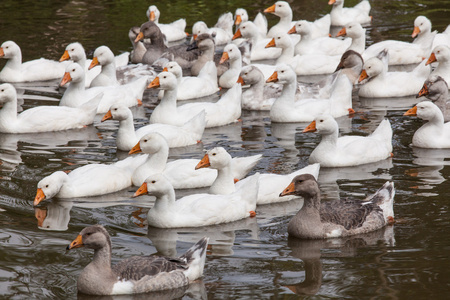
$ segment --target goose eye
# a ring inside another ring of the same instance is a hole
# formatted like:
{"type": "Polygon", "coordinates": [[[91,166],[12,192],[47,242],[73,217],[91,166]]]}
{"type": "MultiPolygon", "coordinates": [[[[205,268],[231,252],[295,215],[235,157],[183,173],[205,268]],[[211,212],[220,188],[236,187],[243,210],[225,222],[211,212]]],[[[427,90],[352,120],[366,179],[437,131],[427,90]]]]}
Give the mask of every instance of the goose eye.
{"type": "Polygon", "coordinates": [[[163,76],[163,78],[166,78],[168,76],[163,76]]]}
{"type": "Polygon", "coordinates": [[[321,123],[325,120],[322,119],[318,122],[322,122],[321,123]]]}
{"type": "Polygon", "coordinates": [[[4,92],[4,89],[2,89],[1,92],[4,92]]]}
{"type": "Polygon", "coordinates": [[[232,52],[232,50],[229,50],[229,52],[232,52]]]}
{"type": "Polygon", "coordinates": [[[214,156],[217,154],[215,153],[211,154],[214,156]]]}
{"type": "Polygon", "coordinates": [[[436,52],[439,53],[440,53],[440,49],[439,51],[436,52]]]}
{"type": "Polygon", "coordinates": [[[151,183],[154,184],[156,183],[156,180],[152,180],[151,183]]]}
{"type": "Polygon", "coordinates": [[[144,140],[145,144],[148,140],[146,139],[144,140]]]}
{"type": "Polygon", "coordinates": [[[281,37],[278,37],[278,39],[281,39],[281,37]]]}
{"type": "Polygon", "coordinates": [[[248,75],[247,71],[244,75],[248,75]]]}
{"type": "Polygon", "coordinates": [[[73,69],[72,72],[75,72],[75,69],[73,69]]]}
{"type": "Polygon", "coordinates": [[[281,73],[284,73],[286,71],[282,70],[281,73]]]}
{"type": "Polygon", "coordinates": [[[48,188],[50,186],[48,184],[44,187],[48,188]]]}
{"type": "Polygon", "coordinates": [[[93,233],[88,233],[85,235],[89,236],[93,233]]]}
{"type": "Polygon", "coordinates": [[[241,28],[243,29],[247,28],[245,27],[245,26],[241,28]]]}

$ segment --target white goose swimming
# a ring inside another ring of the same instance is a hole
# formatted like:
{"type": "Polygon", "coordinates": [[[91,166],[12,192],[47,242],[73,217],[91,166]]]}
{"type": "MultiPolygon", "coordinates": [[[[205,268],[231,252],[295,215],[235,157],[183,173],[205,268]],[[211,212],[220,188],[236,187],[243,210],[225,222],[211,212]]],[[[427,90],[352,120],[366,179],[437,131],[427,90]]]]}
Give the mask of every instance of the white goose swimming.
{"type": "Polygon", "coordinates": [[[119,85],[116,74],[116,67],[115,62],[114,55],[110,48],[106,46],[99,46],[94,52],[94,56],[88,68],[88,70],[100,65],[101,71],[91,82],[90,87],[103,86],[115,86],[119,85]]]}
{"type": "Polygon", "coordinates": [[[182,126],[177,126],[157,123],[148,125],[141,127],[135,131],[133,119],[133,116],[130,109],[121,104],[114,104],[101,120],[103,122],[110,119],[119,121],[119,127],[116,139],[116,144],[118,149],[124,151],[130,151],[139,141],[139,139],[148,133],[153,132],[158,132],[166,139],[169,147],[179,147],[196,144],[200,141],[204,131],[206,123],[205,120],[205,112],[203,111],[193,117],[182,126]]]}
{"type": "Polygon", "coordinates": [[[22,63],[22,55],[20,47],[14,41],[4,41],[0,47],[0,58],[8,59],[7,60],[6,64],[0,72],[0,81],[16,83],[17,82],[24,82],[43,81],[61,78],[64,74],[64,71],[68,63],[63,63],[42,58],[22,63]]]}
{"type": "MultiPolygon", "coordinates": [[[[220,194],[224,195],[233,193],[243,185],[250,179],[248,178],[241,180],[236,183],[232,175],[231,167],[232,157],[223,147],[216,147],[209,150],[198,164],[197,163],[196,169],[205,168],[209,167],[218,171],[217,178],[211,186],[209,190],[210,194],[220,194]]],[[[272,173],[260,174],[259,179],[260,183],[258,193],[257,204],[264,204],[288,201],[293,199],[295,197],[279,197],[280,189],[282,190],[295,176],[306,173],[313,174],[314,178],[318,178],[320,166],[319,164],[312,164],[301,169],[285,175],[272,173]]]]}
{"type": "Polygon", "coordinates": [[[368,0],[364,0],[359,3],[353,7],[348,7],[344,8],[344,0],[331,0],[327,3],[330,5],[333,5],[330,13],[332,26],[344,26],[350,22],[356,22],[362,24],[366,24],[371,22],[372,18],[369,14],[371,6],[368,0]]]}
{"type": "MultiPolygon", "coordinates": [[[[158,173],[163,173],[171,183],[174,189],[207,187],[211,185],[217,176],[217,170],[205,169],[196,171],[195,168],[199,161],[198,159],[180,159],[168,162],[169,148],[165,139],[161,134],[155,132],[144,135],[140,140],[139,143],[135,145],[129,153],[131,154],[138,153],[150,154],[145,163],[138,167],[134,173],[132,179],[135,186],[140,186],[148,176],[158,173]]],[[[238,158],[234,158],[232,167],[233,173],[233,178],[242,179],[257,163],[260,159],[261,155],[238,158]]]]}
{"type": "Polygon", "coordinates": [[[445,45],[439,45],[434,48],[431,54],[426,63],[428,65],[434,62],[438,62],[438,66],[431,72],[430,76],[439,76],[443,78],[449,85],[450,83],[450,48],[445,45]]]}
{"type": "Polygon", "coordinates": [[[150,5],[146,13],[149,20],[154,22],[160,29],[165,36],[168,42],[174,42],[182,40],[186,38],[185,28],[186,26],[186,19],[180,19],[168,24],[163,24],[159,23],[160,12],[155,5],[150,5]]]}
{"type": "Polygon", "coordinates": [[[149,176],[135,194],[137,196],[144,194],[156,196],[155,205],[147,214],[149,226],[161,228],[195,227],[226,223],[249,217],[255,215],[257,194],[258,194],[259,176],[258,172],[246,184],[241,186],[236,192],[226,195],[196,194],[190,195],[179,199],[175,201],[175,192],[169,180],[162,174],[156,174],[149,176]]]}
{"type": "Polygon", "coordinates": [[[229,69],[222,74],[219,79],[219,83],[220,87],[229,89],[235,85],[241,71],[242,67],[242,62],[241,53],[237,46],[233,44],[228,44],[224,48],[220,63],[225,63],[223,62],[229,61],[230,65],[229,69]]]}
{"type": "Polygon", "coordinates": [[[312,152],[309,158],[309,163],[320,163],[321,167],[341,167],[354,166],[378,161],[386,159],[392,156],[392,129],[390,123],[387,119],[383,120],[374,132],[368,136],[349,136],[338,137],[338,125],[335,119],[329,115],[320,115],[309,125],[305,128],[303,132],[318,132],[322,137],[321,141],[312,152]]]}
{"type": "Polygon", "coordinates": [[[6,83],[0,85],[0,104],[2,107],[0,110],[0,132],[11,133],[26,133],[64,130],[84,127],[93,123],[97,108],[101,96],[97,96],[78,108],[51,106],[37,106],[26,110],[17,115],[17,95],[16,90],[13,85],[6,83]]]}
{"type": "Polygon", "coordinates": [[[177,107],[177,80],[174,74],[167,72],[162,72],[150,83],[149,88],[160,88],[165,91],[160,103],[154,109],[150,117],[150,123],[162,123],[180,126],[195,115],[205,109],[206,114],[207,128],[229,124],[237,121],[241,114],[241,106],[240,99],[242,90],[240,84],[236,84],[223,95],[216,103],[205,102],[188,103],[177,107]]]}

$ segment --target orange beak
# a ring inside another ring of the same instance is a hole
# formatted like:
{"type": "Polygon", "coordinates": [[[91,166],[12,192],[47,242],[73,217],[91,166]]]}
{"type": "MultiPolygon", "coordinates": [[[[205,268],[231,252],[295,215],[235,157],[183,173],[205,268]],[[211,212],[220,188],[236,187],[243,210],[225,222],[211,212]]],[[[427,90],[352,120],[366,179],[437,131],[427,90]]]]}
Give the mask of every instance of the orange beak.
{"type": "Polygon", "coordinates": [[[412,38],[415,38],[420,32],[420,31],[419,27],[415,26],[412,34],[412,38]]]}
{"type": "Polygon", "coordinates": [[[193,39],[196,40],[198,36],[197,34],[193,34],[193,39]]]}
{"type": "Polygon", "coordinates": [[[204,156],[198,164],[196,165],[195,170],[202,168],[205,168],[210,166],[210,163],[208,154],[205,154],[204,156]]]}
{"type": "Polygon", "coordinates": [[[427,62],[426,61],[426,65],[428,65],[432,63],[437,61],[436,57],[434,53],[435,52],[431,53],[431,54],[427,62]]]}
{"type": "Polygon", "coordinates": [[[147,88],[155,88],[160,87],[159,77],[155,77],[155,79],[149,84],[147,88]]]}
{"type": "Polygon", "coordinates": [[[37,191],[34,201],[34,206],[36,206],[42,201],[46,198],[46,197],[42,189],[40,188],[38,188],[37,191]]]}
{"type": "Polygon", "coordinates": [[[288,34],[292,34],[296,33],[296,29],[294,25],[288,32],[288,34]]]}
{"type": "Polygon", "coordinates": [[[276,70],[267,80],[266,83],[273,82],[277,82],[278,80],[278,74],[276,70]]]}
{"type": "Polygon", "coordinates": [[[99,65],[99,62],[97,57],[93,57],[93,58],[89,67],[88,66],[88,70],[89,70],[98,65],[99,65]]]}
{"type": "Polygon", "coordinates": [[[138,142],[129,152],[128,154],[131,155],[131,154],[142,153],[142,151],[140,147],[140,142],[138,142]]]}
{"type": "Polygon", "coordinates": [[[264,47],[267,48],[272,47],[276,47],[275,40],[273,37],[272,40],[264,47]]]}
{"type": "Polygon", "coordinates": [[[315,132],[317,130],[316,127],[316,123],[317,122],[313,121],[303,130],[303,133],[310,132],[315,132]]]}
{"type": "Polygon", "coordinates": [[[167,67],[164,67],[163,72],[168,72],[168,71],[167,67]]]}
{"type": "Polygon", "coordinates": [[[148,193],[147,184],[145,181],[134,194],[133,197],[137,197],[141,195],[144,195],[148,193]]]}
{"type": "Polygon", "coordinates": [[[328,5],[333,5],[336,1],[337,0],[329,0],[328,5]]]}
{"type": "Polygon", "coordinates": [[[274,13],[275,11],[276,6],[275,4],[269,7],[264,10],[264,13],[274,13]]]}
{"type": "Polygon", "coordinates": [[[344,26],[338,33],[336,36],[336,37],[345,36],[346,34],[346,29],[344,26]]]}
{"type": "Polygon", "coordinates": [[[79,234],[75,240],[71,242],[69,246],[67,246],[67,250],[70,250],[75,248],[79,248],[84,246],[82,239],[82,236],[80,235],[79,234]]]}
{"type": "Polygon", "coordinates": [[[144,35],[141,31],[136,38],[134,42],[139,42],[139,41],[144,39],[144,35]]]}
{"type": "Polygon", "coordinates": [[[2,47],[0,47],[0,57],[3,57],[4,55],[4,51],[2,47]]]}
{"type": "Polygon", "coordinates": [[[237,81],[238,84],[239,82],[242,86],[246,84],[245,83],[242,77],[240,75],[237,81]]]}
{"type": "Polygon", "coordinates": [[[65,73],[60,83],[60,86],[64,86],[64,85],[72,80],[72,79],[69,72],[65,72],[65,73]]]}
{"type": "Polygon", "coordinates": [[[367,73],[365,69],[363,69],[359,77],[358,82],[359,83],[365,79],[369,77],[368,76],[367,73]]]}
{"type": "Polygon", "coordinates": [[[59,61],[61,62],[64,61],[71,59],[70,58],[69,52],[66,50],[65,50],[59,61]]]}
{"type": "Polygon", "coordinates": [[[422,88],[419,92],[417,96],[415,97],[418,98],[422,96],[428,95],[429,93],[429,92],[428,88],[426,84],[424,84],[422,88]]]}
{"type": "Polygon", "coordinates": [[[236,16],[235,25],[239,25],[242,21],[242,19],[240,15],[238,15],[236,16]]]}
{"type": "Polygon", "coordinates": [[[291,182],[280,194],[279,196],[281,197],[284,196],[291,195],[295,193],[295,186],[293,182],[291,182]]]}
{"type": "Polygon", "coordinates": [[[105,122],[104,121],[112,119],[112,114],[110,109],[103,117],[101,120],[101,122],[105,122]]]}
{"type": "Polygon", "coordinates": [[[223,54],[219,63],[221,64],[228,60],[229,58],[229,56],[227,52],[223,52],[223,54]]]}
{"type": "Polygon", "coordinates": [[[417,116],[417,106],[414,106],[414,107],[410,109],[406,112],[405,111],[404,116],[417,116]]]}
{"type": "Polygon", "coordinates": [[[35,216],[37,220],[38,227],[42,227],[44,221],[47,215],[47,209],[35,208],[35,216]]]}
{"type": "Polygon", "coordinates": [[[240,29],[238,29],[234,35],[233,34],[232,40],[234,40],[238,38],[242,37],[242,35],[240,29]]]}
{"type": "Polygon", "coordinates": [[[149,20],[152,21],[156,20],[155,19],[155,12],[153,11],[151,11],[149,16],[149,20]]]}

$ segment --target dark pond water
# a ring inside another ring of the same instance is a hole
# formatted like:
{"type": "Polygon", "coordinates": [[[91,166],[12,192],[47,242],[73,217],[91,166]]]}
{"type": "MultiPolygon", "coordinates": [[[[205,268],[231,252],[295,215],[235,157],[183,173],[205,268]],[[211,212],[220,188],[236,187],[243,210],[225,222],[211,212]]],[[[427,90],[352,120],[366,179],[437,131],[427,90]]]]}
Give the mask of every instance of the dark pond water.
{"type": "MultiPolygon", "coordinates": [[[[127,298],[158,299],[175,297],[213,299],[271,298],[278,299],[311,298],[442,299],[448,297],[450,289],[449,233],[450,229],[449,202],[450,150],[427,150],[410,147],[413,132],[422,124],[420,120],[402,115],[417,101],[414,97],[395,99],[355,99],[354,106],[361,113],[352,118],[339,118],[341,133],[365,135],[373,131],[383,118],[389,118],[394,130],[394,158],[379,163],[346,169],[322,169],[319,180],[325,199],[341,197],[362,197],[373,192],[387,180],[394,180],[396,189],[395,206],[397,224],[369,235],[324,241],[304,241],[288,239],[286,225],[302,204],[300,200],[258,207],[256,218],[214,227],[184,230],[164,230],[148,228],[143,223],[152,204],[147,197],[131,198],[136,188],[95,199],[74,199],[70,201],[47,200],[38,208],[33,207],[36,185],[41,178],[57,170],[70,170],[89,163],[109,163],[127,156],[116,151],[114,138],[118,124],[114,122],[101,123],[99,115],[94,125],[82,130],[28,135],[0,135],[0,298],[17,299],[45,298],[72,299],[77,298],[76,285],[77,276],[92,257],[91,251],[81,249],[65,254],[65,248],[85,226],[98,223],[106,226],[112,237],[114,262],[133,255],[156,253],[172,255],[180,254],[203,235],[210,235],[212,246],[209,250],[203,279],[189,288],[164,294],[123,297],[127,298]]],[[[41,57],[59,59],[68,43],[76,41],[82,42],[91,58],[94,48],[107,44],[116,54],[131,49],[127,34],[129,28],[146,20],[145,12],[149,4],[156,4],[162,12],[162,23],[185,16],[189,29],[196,20],[203,19],[211,26],[221,13],[241,7],[248,9],[251,18],[273,3],[269,1],[154,1],[4,1],[0,2],[0,41],[14,40],[22,47],[24,61],[41,57]]],[[[254,171],[288,173],[306,165],[309,155],[319,141],[318,135],[300,133],[307,124],[271,124],[268,113],[244,112],[240,123],[206,130],[201,144],[172,150],[171,159],[186,157],[202,158],[204,150],[217,145],[224,146],[234,157],[263,153],[263,158],[254,171]]],[[[426,15],[433,23],[433,28],[442,31],[449,24],[450,1],[372,1],[373,24],[368,29],[368,43],[389,39],[409,40],[415,16],[426,15]]],[[[56,82],[17,86],[23,109],[41,105],[56,105],[61,95],[56,82]]],[[[327,1],[291,1],[296,19],[313,20],[329,12],[327,1]]],[[[133,110],[137,126],[145,124],[157,102],[154,90],[145,93],[144,106],[133,110]]],[[[359,1],[345,1],[350,7],[359,1]]],[[[276,17],[267,16],[272,25],[276,17]]]]}

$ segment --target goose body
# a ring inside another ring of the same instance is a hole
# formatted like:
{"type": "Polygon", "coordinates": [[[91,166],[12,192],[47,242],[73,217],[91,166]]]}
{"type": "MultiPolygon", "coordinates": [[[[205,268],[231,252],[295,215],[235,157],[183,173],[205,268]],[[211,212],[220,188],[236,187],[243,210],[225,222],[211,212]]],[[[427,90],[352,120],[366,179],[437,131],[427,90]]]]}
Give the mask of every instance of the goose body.
{"type": "Polygon", "coordinates": [[[435,104],[430,101],[424,101],[419,103],[411,109],[406,112],[405,115],[412,116],[416,116],[426,121],[428,121],[414,133],[412,144],[413,146],[423,148],[450,148],[450,122],[444,123],[444,117],[441,110],[435,104]]]}
{"type": "Polygon", "coordinates": [[[42,58],[22,63],[22,55],[20,47],[14,41],[5,41],[0,47],[0,58],[8,59],[7,60],[6,64],[0,72],[0,81],[13,83],[22,82],[45,81],[61,78],[64,74],[67,63],[50,60],[42,58]]]}
{"type": "Polygon", "coordinates": [[[362,24],[366,24],[371,22],[373,20],[369,14],[371,6],[368,0],[364,0],[359,3],[353,7],[348,7],[344,8],[344,0],[331,0],[327,3],[330,5],[333,5],[330,13],[331,21],[331,26],[344,26],[350,22],[356,22],[362,24]]]}
{"type": "Polygon", "coordinates": [[[369,97],[373,98],[380,97],[401,97],[418,94],[424,82],[430,74],[431,68],[427,66],[425,61],[421,62],[415,69],[409,72],[388,72],[387,62],[388,58],[387,52],[383,51],[378,57],[373,57],[365,61],[361,74],[358,80],[361,85],[358,92],[359,96],[364,97],[369,97]]]}
{"type": "Polygon", "coordinates": [[[83,229],[74,241],[67,246],[67,250],[82,247],[90,248],[94,250],[94,256],[92,262],[87,265],[80,274],[77,281],[77,288],[80,293],[91,295],[113,295],[145,293],[166,290],[174,289],[185,286],[202,276],[206,257],[206,250],[209,239],[205,237],[200,240],[194,245],[184,254],[177,258],[172,258],[154,255],[146,256],[134,256],[121,261],[116,264],[111,266],[111,242],[109,234],[103,226],[99,225],[93,225],[83,229]]]}
{"type": "Polygon", "coordinates": [[[184,40],[186,37],[185,29],[186,25],[186,19],[180,19],[168,24],[163,24],[159,23],[160,12],[155,5],[150,5],[147,11],[147,17],[157,25],[165,36],[168,42],[174,42],[184,40]]]}
{"type": "Polygon", "coordinates": [[[135,196],[143,194],[147,194],[155,196],[156,198],[154,207],[148,212],[148,220],[149,226],[164,228],[195,227],[212,225],[231,222],[249,217],[256,209],[256,204],[259,182],[259,174],[253,175],[251,179],[232,194],[224,195],[198,194],[193,194],[179,199],[175,201],[175,192],[169,180],[162,174],[155,174],[148,177],[136,193],[135,196]]]}
{"type": "Polygon", "coordinates": [[[100,101],[100,96],[95,97],[78,108],[51,106],[39,106],[28,109],[17,115],[17,95],[16,90],[13,85],[5,83],[0,85],[0,103],[3,107],[0,110],[0,132],[11,133],[26,133],[41,132],[65,130],[84,127],[93,123],[97,108],[100,101]]]}
{"type": "Polygon", "coordinates": [[[236,84],[223,95],[216,103],[205,102],[188,103],[177,107],[177,79],[171,72],[161,72],[149,86],[152,88],[159,87],[164,90],[164,95],[157,107],[153,111],[150,117],[150,123],[162,123],[175,125],[179,126],[183,124],[193,116],[204,110],[206,113],[207,128],[229,124],[237,121],[241,114],[241,105],[240,101],[241,93],[241,88],[240,84],[236,84]]]}
{"type": "MultiPolygon", "coordinates": [[[[168,162],[169,148],[165,139],[161,134],[155,133],[149,133],[142,137],[139,142],[132,149],[129,153],[144,153],[149,155],[145,163],[138,167],[134,173],[132,178],[134,186],[140,186],[146,178],[153,174],[160,173],[164,174],[171,184],[175,189],[207,187],[211,186],[217,176],[217,171],[212,169],[194,170],[199,161],[198,159],[180,159],[168,162]]],[[[232,163],[233,173],[233,178],[242,179],[257,163],[260,159],[262,155],[249,156],[251,157],[235,158],[232,163]]]]}
{"type": "Polygon", "coordinates": [[[329,115],[320,115],[302,132],[318,132],[322,137],[321,141],[312,152],[309,159],[309,163],[319,163],[323,167],[343,167],[361,165],[386,159],[392,156],[392,129],[388,120],[383,120],[374,132],[368,136],[348,136],[338,137],[338,125],[334,118],[329,115]]]}
{"type": "Polygon", "coordinates": [[[314,120],[315,117],[325,112],[331,114],[335,117],[346,115],[352,107],[351,95],[352,91],[352,85],[346,76],[338,76],[330,93],[330,98],[324,99],[302,99],[295,102],[295,95],[297,88],[297,80],[296,75],[290,66],[284,64],[280,64],[272,76],[267,82],[275,81],[283,84],[283,90],[280,96],[276,99],[271,108],[270,113],[271,122],[306,122],[314,120]]]}
{"type": "MultiPolygon", "coordinates": [[[[214,182],[208,191],[212,194],[220,194],[224,195],[233,193],[243,185],[251,178],[246,178],[235,183],[231,170],[231,163],[232,159],[230,154],[223,147],[216,147],[209,150],[198,164],[197,163],[196,169],[205,168],[209,167],[218,171],[218,175],[214,182]]],[[[259,175],[259,181],[260,181],[258,193],[257,204],[266,204],[287,201],[293,199],[294,197],[279,197],[279,191],[288,184],[297,175],[307,173],[313,174],[317,178],[319,173],[320,165],[318,164],[314,164],[285,175],[268,173],[259,175]]]]}
{"type": "Polygon", "coordinates": [[[120,104],[114,104],[102,119],[102,122],[111,119],[119,121],[119,127],[116,139],[116,144],[118,149],[124,151],[130,151],[139,141],[141,137],[151,132],[158,132],[165,138],[170,148],[175,147],[179,147],[196,144],[200,141],[206,124],[204,110],[192,118],[182,126],[177,126],[157,123],[144,126],[135,131],[134,127],[133,116],[129,108],[120,104]]]}
{"type": "Polygon", "coordinates": [[[106,113],[113,104],[118,103],[124,104],[125,106],[129,107],[138,105],[146,87],[148,78],[146,76],[138,79],[130,83],[121,86],[95,87],[87,89],[85,87],[84,78],[85,74],[80,65],[73,63],[66,68],[66,72],[61,82],[61,86],[69,82],[71,83],[64,93],[60,102],[60,106],[78,107],[84,103],[89,99],[101,93],[103,93],[100,103],[97,110],[97,113],[106,113]]]}
{"type": "Polygon", "coordinates": [[[301,209],[291,220],[288,225],[288,235],[302,239],[320,239],[341,237],[365,233],[379,229],[391,223],[394,217],[393,204],[395,192],[394,184],[390,182],[386,182],[381,188],[372,195],[363,200],[351,199],[330,201],[321,203],[321,194],[317,182],[311,174],[303,174],[295,177],[285,190],[281,192],[280,196],[293,195],[302,196],[304,199],[304,203],[301,209]]]}

